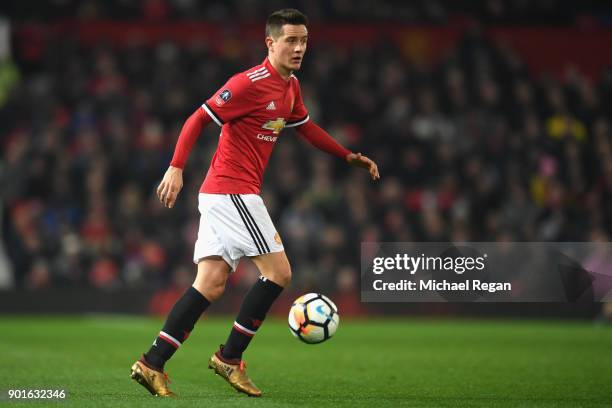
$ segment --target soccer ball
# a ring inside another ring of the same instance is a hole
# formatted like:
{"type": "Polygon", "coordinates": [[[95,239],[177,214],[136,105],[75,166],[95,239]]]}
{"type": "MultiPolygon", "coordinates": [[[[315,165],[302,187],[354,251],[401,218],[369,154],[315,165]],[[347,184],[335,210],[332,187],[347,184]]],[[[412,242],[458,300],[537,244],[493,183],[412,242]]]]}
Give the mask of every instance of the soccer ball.
{"type": "Polygon", "coordinates": [[[327,297],[323,295],[315,293],[308,293],[296,299],[291,307],[288,318],[289,328],[292,334],[303,342],[310,344],[320,343],[332,337],[336,331],[339,323],[339,316],[336,305],[327,297]]]}

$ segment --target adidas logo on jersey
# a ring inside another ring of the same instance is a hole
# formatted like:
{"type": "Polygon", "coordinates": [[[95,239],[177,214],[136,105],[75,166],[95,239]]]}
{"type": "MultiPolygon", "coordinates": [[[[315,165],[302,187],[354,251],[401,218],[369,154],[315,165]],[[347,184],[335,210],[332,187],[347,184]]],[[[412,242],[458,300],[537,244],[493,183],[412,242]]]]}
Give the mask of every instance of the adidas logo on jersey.
{"type": "Polygon", "coordinates": [[[276,110],[276,108],[274,102],[275,101],[271,101],[266,108],[266,110],[276,110]]]}

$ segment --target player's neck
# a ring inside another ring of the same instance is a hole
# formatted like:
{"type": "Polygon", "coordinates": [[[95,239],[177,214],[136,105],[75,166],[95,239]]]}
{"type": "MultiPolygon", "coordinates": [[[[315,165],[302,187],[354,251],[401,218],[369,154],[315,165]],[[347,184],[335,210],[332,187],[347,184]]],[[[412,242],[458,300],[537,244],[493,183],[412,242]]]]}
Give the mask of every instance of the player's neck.
{"type": "Polygon", "coordinates": [[[269,61],[272,66],[281,77],[283,79],[288,82],[290,78],[293,72],[293,71],[288,70],[282,66],[272,58],[268,56],[269,61]]]}

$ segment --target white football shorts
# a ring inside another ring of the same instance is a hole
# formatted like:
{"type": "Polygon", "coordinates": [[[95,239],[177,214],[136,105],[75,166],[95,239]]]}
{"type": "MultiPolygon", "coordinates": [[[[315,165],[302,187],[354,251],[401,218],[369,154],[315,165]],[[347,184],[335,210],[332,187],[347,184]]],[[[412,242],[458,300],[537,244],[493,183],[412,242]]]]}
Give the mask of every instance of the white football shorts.
{"type": "Polygon", "coordinates": [[[199,193],[199,201],[200,221],[197,240],[195,244],[193,261],[197,264],[203,257],[214,256],[221,256],[234,271],[243,255],[249,257],[274,252],[279,252],[284,250],[280,237],[268,213],[262,198],[256,194],[213,194],[199,193]]]}

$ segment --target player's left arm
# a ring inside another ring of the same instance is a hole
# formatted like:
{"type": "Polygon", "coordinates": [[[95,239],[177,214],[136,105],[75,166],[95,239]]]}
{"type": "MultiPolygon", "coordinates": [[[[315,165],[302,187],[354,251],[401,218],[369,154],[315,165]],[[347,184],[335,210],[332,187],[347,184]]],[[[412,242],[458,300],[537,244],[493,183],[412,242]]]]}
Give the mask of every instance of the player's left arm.
{"type": "Polygon", "coordinates": [[[370,175],[373,180],[378,180],[380,176],[377,165],[374,161],[360,153],[354,153],[344,147],[337,142],[324,130],[313,122],[310,118],[302,98],[301,91],[297,78],[295,78],[295,104],[293,107],[291,116],[288,121],[286,127],[294,127],[300,136],[307,140],[311,144],[319,149],[341,158],[350,164],[367,169],[370,175]]]}
{"type": "Polygon", "coordinates": [[[378,180],[380,176],[377,165],[374,161],[360,153],[354,153],[344,147],[337,142],[324,130],[310,120],[305,121],[307,122],[295,127],[298,134],[305,139],[311,144],[321,150],[346,160],[349,164],[367,169],[370,175],[373,180],[378,180]]]}

